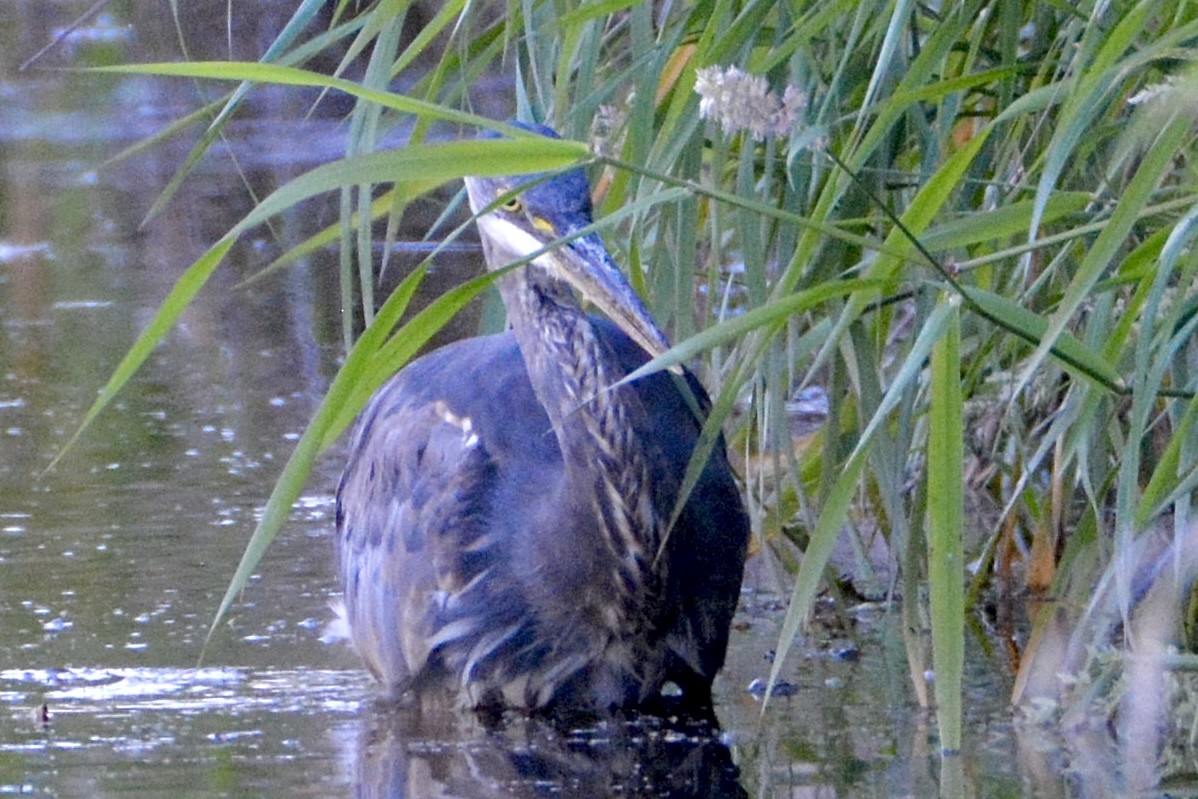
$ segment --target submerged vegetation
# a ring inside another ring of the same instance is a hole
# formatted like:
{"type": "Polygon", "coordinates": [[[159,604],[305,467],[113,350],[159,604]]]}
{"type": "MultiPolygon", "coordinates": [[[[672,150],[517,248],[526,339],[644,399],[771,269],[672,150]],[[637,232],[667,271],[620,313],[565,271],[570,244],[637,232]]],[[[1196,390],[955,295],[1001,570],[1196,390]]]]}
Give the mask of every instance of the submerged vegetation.
{"type": "MultiPolygon", "coordinates": [[[[972,638],[993,646],[1013,632],[980,633],[1013,597],[1031,593],[1030,636],[1020,642],[1016,700],[1055,719],[1104,710],[1127,660],[1110,654],[1122,648],[1174,664],[1190,588],[1189,521],[1198,472],[1196,376],[1198,178],[1193,159],[1198,104],[1198,7],[1170,2],[1010,3],[978,0],[941,6],[905,2],[491,3],[422,5],[384,0],[367,4],[305,2],[262,61],[145,65],[122,70],[239,82],[234,92],[208,110],[197,159],[257,83],[315,87],[353,97],[346,156],[281,186],[189,269],[92,409],[101,410],[177,317],[244,231],[320,192],[340,193],[341,224],[279,256],[272,268],[293,268],[311,249],[340,243],[344,300],[348,359],[283,474],[221,610],[227,609],[300,491],[312,463],[344,430],[371,392],[492,280],[489,275],[456,289],[415,315],[404,314],[424,266],[386,299],[374,297],[373,244],[391,240],[408,203],[461,175],[540,171],[584,162],[593,168],[600,232],[677,345],[657,367],[682,359],[697,365],[743,471],[760,548],[793,570],[793,594],[778,650],[783,656],[824,585],[844,591],[831,560],[838,543],[857,553],[851,588],[895,601],[908,623],[908,659],[917,697],[938,708],[942,748],[960,748],[962,651],[972,638]],[[503,127],[471,113],[481,75],[512,76],[518,116],[553,124],[568,140],[473,140],[477,127],[503,127]],[[828,396],[826,419],[814,434],[793,435],[794,399],[828,396]],[[375,151],[384,131],[407,131],[403,148],[375,151]],[[317,54],[340,59],[331,74],[305,68],[317,54]],[[1141,632],[1136,619],[1163,613],[1171,620],[1141,632]],[[1161,612],[1137,613],[1150,599],[1161,612]],[[923,675],[935,671],[933,697],[923,675]]],[[[449,241],[461,231],[448,224],[430,235],[449,241]]]]}

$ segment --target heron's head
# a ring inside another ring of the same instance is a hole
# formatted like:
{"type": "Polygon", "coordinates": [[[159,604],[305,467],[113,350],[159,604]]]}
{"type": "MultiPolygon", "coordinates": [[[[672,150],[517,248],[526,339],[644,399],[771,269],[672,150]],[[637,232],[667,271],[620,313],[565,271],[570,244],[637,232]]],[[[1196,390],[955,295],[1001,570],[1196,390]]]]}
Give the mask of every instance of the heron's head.
{"type": "MultiPolygon", "coordinates": [[[[540,174],[494,178],[469,176],[464,179],[472,209],[478,216],[477,223],[490,269],[498,269],[550,247],[530,262],[553,279],[567,284],[616,323],[652,357],[667,350],[668,342],[608,253],[599,236],[592,232],[553,247],[549,246],[593,223],[589,183],[583,170],[578,168],[548,176],[540,174]]],[[[510,123],[542,135],[557,137],[555,132],[544,126],[510,123]]]]}

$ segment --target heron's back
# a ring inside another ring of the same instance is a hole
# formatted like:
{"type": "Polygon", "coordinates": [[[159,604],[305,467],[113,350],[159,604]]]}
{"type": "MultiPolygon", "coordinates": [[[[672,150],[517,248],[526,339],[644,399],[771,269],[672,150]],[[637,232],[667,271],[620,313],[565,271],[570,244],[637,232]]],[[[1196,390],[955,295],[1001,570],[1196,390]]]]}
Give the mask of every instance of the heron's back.
{"type": "MultiPolygon", "coordinates": [[[[700,701],[708,700],[711,681],[723,662],[728,629],[738,596],[749,525],[720,441],[665,546],[663,580],[646,595],[642,614],[614,631],[608,605],[616,587],[591,505],[569,486],[556,435],[534,392],[514,337],[504,334],[458,342],[411,363],[378,392],[360,418],[338,494],[338,554],[353,642],[375,675],[393,692],[435,684],[460,694],[470,705],[496,701],[529,708],[561,703],[586,706],[637,705],[656,695],[665,681],[674,681],[700,701]]],[[[635,434],[655,453],[649,476],[673,487],[682,480],[701,426],[671,374],[659,373],[634,384],[650,423],[638,422],[635,434]]],[[[643,351],[609,322],[595,321],[595,330],[625,373],[645,362],[643,351]]],[[[696,379],[687,374],[688,387],[703,408],[708,401],[696,379]]]]}

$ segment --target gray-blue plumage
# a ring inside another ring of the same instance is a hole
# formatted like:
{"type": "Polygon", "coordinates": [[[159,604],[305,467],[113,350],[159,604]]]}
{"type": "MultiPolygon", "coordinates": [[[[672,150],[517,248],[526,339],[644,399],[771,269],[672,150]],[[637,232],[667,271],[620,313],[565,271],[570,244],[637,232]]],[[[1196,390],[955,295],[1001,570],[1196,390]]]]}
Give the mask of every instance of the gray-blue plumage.
{"type": "MultiPolygon", "coordinates": [[[[501,704],[529,709],[639,707],[655,704],[666,681],[676,683],[694,706],[708,705],[712,680],[723,663],[731,619],[737,602],[748,535],[747,516],[720,440],[672,531],[665,531],[700,430],[708,399],[694,376],[663,372],[616,389],[616,382],[648,359],[644,347],[663,347],[664,340],[594,236],[501,278],[500,286],[513,330],[449,345],[408,365],[377,393],[359,420],[337,497],[338,552],[351,638],[372,672],[391,691],[445,691],[470,706],[501,704]],[[618,320],[618,324],[583,314],[566,281],[618,320]]],[[[499,268],[530,250],[590,222],[586,178],[576,171],[552,178],[479,220],[490,268],[499,268]]],[[[476,212],[513,185],[511,180],[467,179],[476,212]]]]}

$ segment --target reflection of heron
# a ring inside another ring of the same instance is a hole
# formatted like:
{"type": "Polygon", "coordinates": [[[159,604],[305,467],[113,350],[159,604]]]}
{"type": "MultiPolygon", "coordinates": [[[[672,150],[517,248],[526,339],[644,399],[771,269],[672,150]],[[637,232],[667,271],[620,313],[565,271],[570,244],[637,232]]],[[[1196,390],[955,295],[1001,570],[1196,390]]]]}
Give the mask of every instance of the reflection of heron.
{"type": "MultiPolygon", "coordinates": [[[[391,691],[446,689],[471,706],[604,708],[650,706],[668,681],[678,685],[688,703],[707,707],[713,677],[722,665],[741,578],[749,524],[720,441],[672,530],[666,531],[701,425],[694,409],[709,402],[695,377],[660,373],[627,386],[612,386],[667,343],[626,282],[595,234],[574,239],[498,280],[512,331],[453,344],[408,365],[375,396],[360,419],[338,493],[338,551],[352,641],[376,677],[391,691]],[[571,286],[614,321],[592,319],[579,310],[571,286]]],[[[477,222],[489,268],[499,269],[591,223],[589,188],[583,171],[573,170],[547,180],[466,178],[470,204],[476,213],[499,202],[477,222]]]]}
{"type": "Polygon", "coordinates": [[[557,720],[509,713],[498,724],[494,718],[477,719],[465,714],[376,703],[332,732],[342,747],[343,762],[350,766],[351,794],[356,799],[432,799],[436,797],[470,797],[474,799],[516,799],[520,797],[577,796],[608,799],[748,799],[730,751],[714,727],[692,719],[638,715],[608,724],[572,725],[566,735],[557,720]]]}

